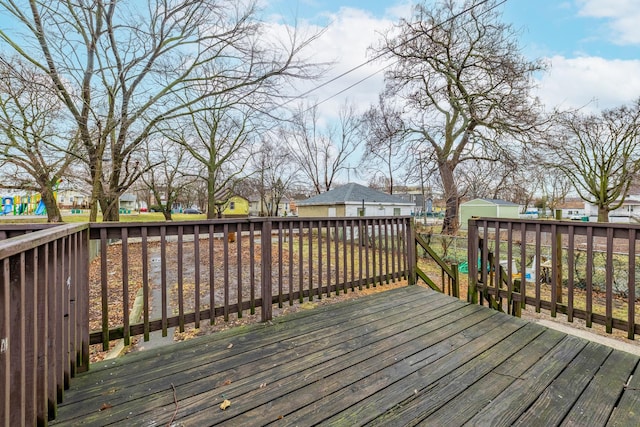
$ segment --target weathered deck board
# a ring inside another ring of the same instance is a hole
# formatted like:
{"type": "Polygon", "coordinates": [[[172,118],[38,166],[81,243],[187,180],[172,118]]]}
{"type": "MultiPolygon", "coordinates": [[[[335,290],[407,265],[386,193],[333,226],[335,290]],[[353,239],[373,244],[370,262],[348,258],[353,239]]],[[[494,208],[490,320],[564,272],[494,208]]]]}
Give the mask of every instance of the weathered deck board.
{"type": "Polygon", "coordinates": [[[625,391],[619,403],[618,407],[614,409],[613,414],[607,425],[616,426],[627,426],[631,427],[640,425],[640,366],[636,366],[633,376],[626,386],[625,391]]]}
{"type": "MultiPolygon", "coordinates": [[[[617,400],[622,394],[629,377],[629,372],[632,372],[637,363],[637,357],[629,353],[617,351],[612,353],[601,367],[587,388],[582,394],[562,423],[563,426],[605,426],[617,400]]],[[[624,419],[633,420],[632,414],[629,410],[637,410],[639,402],[635,402],[636,407],[625,408],[624,403],[631,395],[626,392],[618,407],[622,411],[624,419]]]]}
{"type": "MultiPolygon", "coordinates": [[[[117,382],[124,372],[132,383],[154,380],[143,367],[148,364],[152,364],[162,371],[162,377],[167,377],[173,374],[188,375],[188,371],[202,365],[217,363],[236,355],[242,354],[247,358],[252,354],[259,358],[271,354],[280,347],[290,345],[291,340],[297,345],[303,345],[299,338],[308,334],[307,341],[318,341],[317,333],[322,332],[323,339],[330,339],[330,335],[339,331],[326,330],[327,325],[326,318],[322,315],[324,311],[318,310],[304,312],[305,322],[294,328],[289,328],[289,323],[301,316],[289,316],[269,327],[262,325],[254,325],[252,329],[265,329],[260,334],[246,335],[247,328],[236,328],[208,337],[208,342],[192,341],[177,343],[170,353],[166,349],[154,350],[156,356],[152,360],[146,352],[128,354],[126,358],[107,363],[102,363],[92,367],[93,373],[90,377],[81,377],[73,383],[71,390],[82,390],[84,394],[108,387],[110,382],[117,382]],[[140,368],[131,373],[130,365],[134,361],[140,360],[140,368]],[[227,348],[230,343],[234,343],[231,349],[227,348]]],[[[360,305],[347,316],[339,319],[345,323],[342,332],[368,324],[380,316],[380,312],[387,313],[389,324],[399,323],[407,318],[403,311],[412,309],[413,304],[407,305],[389,315],[386,311],[394,307],[393,301],[385,301],[372,305],[377,300],[373,299],[360,305]]],[[[443,304],[441,299],[415,301],[415,310],[420,310],[424,304],[426,310],[443,304]]],[[[415,296],[399,294],[399,298],[404,304],[414,301],[415,296]]],[[[82,394],[76,394],[65,402],[69,403],[86,399],[82,394]]]]}
{"type": "Polygon", "coordinates": [[[413,286],[297,313],[273,320],[272,324],[237,328],[156,350],[130,354],[119,360],[97,364],[72,382],[54,425],[167,425],[173,418],[176,425],[350,425],[510,425],[517,422],[523,425],[602,425],[610,419],[620,425],[637,425],[640,421],[633,411],[638,402],[637,377],[625,389],[626,382],[639,363],[636,356],[576,338],[478,306],[470,305],[420,287],[413,286]],[[218,407],[225,398],[232,402],[225,412],[218,407]]]}
{"type": "MultiPolygon", "coordinates": [[[[454,426],[463,424],[515,381],[519,381],[518,373],[526,371],[538,361],[564,338],[564,334],[549,329],[514,354],[510,356],[477,381],[472,384],[455,397],[442,401],[447,394],[443,393],[439,406],[433,413],[425,413],[427,417],[423,425],[449,425],[454,426]]],[[[455,387],[454,383],[448,387],[455,387]]],[[[465,366],[458,368],[464,370],[465,366]]]]}

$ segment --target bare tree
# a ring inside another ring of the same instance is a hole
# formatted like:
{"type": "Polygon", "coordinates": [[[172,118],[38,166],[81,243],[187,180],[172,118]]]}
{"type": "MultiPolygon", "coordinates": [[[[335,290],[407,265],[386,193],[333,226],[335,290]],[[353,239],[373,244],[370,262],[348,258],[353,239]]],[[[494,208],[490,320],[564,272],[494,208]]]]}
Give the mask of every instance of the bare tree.
{"type": "Polygon", "coordinates": [[[0,139],[0,164],[2,172],[1,188],[11,188],[39,192],[47,212],[48,222],[62,222],[61,214],[55,196],[55,191],[58,183],[76,158],[71,154],[75,149],[77,138],[60,124],[65,123],[64,108],[57,98],[46,76],[34,67],[15,58],[10,63],[0,60],[0,139]]]}
{"type": "Polygon", "coordinates": [[[253,174],[252,179],[260,197],[260,215],[279,216],[279,205],[297,178],[297,171],[296,166],[289,151],[277,145],[273,140],[263,139],[258,151],[252,155],[252,167],[255,171],[253,174]]]}
{"type": "Polygon", "coordinates": [[[375,53],[396,60],[385,76],[387,93],[402,98],[406,125],[416,144],[426,146],[418,151],[434,153],[422,159],[432,158],[439,172],[446,199],[446,214],[443,223],[443,233],[453,233],[457,230],[460,195],[455,173],[457,167],[466,160],[483,156],[508,140],[524,138],[538,122],[539,109],[529,95],[532,84],[531,74],[544,68],[541,63],[527,61],[520,53],[514,32],[510,26],[502,23],[494,1],[468,0],[464,1],[442,0],[434,6],[423,4],[415,6],[413,20],[403,20],[383,38],[375,53]]]}
{"type": "Polygon", "coordinates": [[[600,114],[583,114],[579,112],[566,113],[561,121],[561,131],[550,144],[555,156],[546,163],[550,166],[561,170],[573,185],[582,199],[598,207],[598,222],[608,222],[608,213],[622,206],[633,180],[640,170],[640,98],[632,104],[604,111],[600,114]]]}
{"type": "Polygon", "coordinates": [[[212,219],[220,216],[222,211],[221,207],[228,199],[236,181],[243,178],[247,175],[246,167],[249,161],[255,134],[254,122],[256,111],[240,103],[232,96],[208,97],[175,129],[165,129],[164,134],[183,147],[200,166],[192,172],[207,184],[207,218],[212,219]]]}
{"type": "Polygon", "coordinates": [[[405,130],[401,112],[397,110],[390,99],[381,94],[378,99],[378,104],[371,107],[363,116],[363,131],[365,142],[365,150],[361,165],[368,169],[380,167],[388,181],[388,187],[383,189],[392,195],[395,182],[394,177],[398,174],[402,164],[406,162],[408,152],[404,145],[405,130]]]}
{"type": "Polygon", "coordinates": [[[317,106],[306,108],[300,106],[292,121],[292,127],[283,134],[290,147],[292,157],[300,168],[300,172],[311,182],[317,194],[330,190],[337,176],[349,167],[348,161],[350,156],[357,150],[361,143],[360,133],[361,129],[361,121],[357,115],[353,106],[346,104],[340,110],[337,124],[320,127],[317,106]]]}
{"type": "Polygon", "coordinates": [[[185,172],[192,169],[192,160],[183,146],[172,144],[165,139],[161,138],[145,142],[145,168],[146,172],[141,175],[141,180],[150,192],[155,206],[159,207],[166,220],[172,220],[172,209],[183,193],[186,187],[197,179],[192,176],[185,176],[185,172]]]}
{"type": "Polygon", "coordinates": [[[90,172],[92,184],[91,220],[96,220],[98,202],[106,221],[118,220],[118,197],[136,181],[144,171],[136,166],[135,151],[160,122],[187,114],[203,99],[231,92],[270,91],[272,85],[285,79],[309,76],[309,66],[297,58],[310,39],[301,40],[293,33],[287,42],[269,40],[262,32],[263,26],[258,19],[254,0],[230,2],[219,0],[148,0],[144,6],[140,0],[79,0],[74,2],[54,0],[0,0],[0,9],[21,25],[14,36],[0,29],[0,40],[48,75],[59,98],[73,118],[90,172]]]}
{"type": "Polygon", "coordinates": [[[459,184],[460,194],[468,198],[479,198],[500,199],[526,205],[535,191],[541,188],[536,185],[531,185],[533,173],[526,156],[515,147],[509,150],[496,151],[493,158],[477,158],[463,163],[457,168],[456,175],[459,184]]]}

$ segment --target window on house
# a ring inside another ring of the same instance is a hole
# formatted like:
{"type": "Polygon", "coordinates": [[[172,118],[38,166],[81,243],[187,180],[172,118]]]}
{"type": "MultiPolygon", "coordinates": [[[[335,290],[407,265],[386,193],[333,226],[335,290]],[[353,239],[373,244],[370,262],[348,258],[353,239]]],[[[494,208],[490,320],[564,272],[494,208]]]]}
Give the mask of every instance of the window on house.
{"type": "Polygon", "coordinates": [[[365,216],[365,208],[358,208],[357,214],[360,218],[361,217],[365,216]]]}
{"type": "Polygon", "coordinates": [[[396,216],[400,216],[401,214],[401,209],[399,208],[394,208],[394,210],[393,215],[396,216]]]}
{"type": "Polygon", "coordinates": [[[235,202],[233,201],[231,201],[229,205],[229,209],[232,210],[236,209],[235,208],[235,202]]]}

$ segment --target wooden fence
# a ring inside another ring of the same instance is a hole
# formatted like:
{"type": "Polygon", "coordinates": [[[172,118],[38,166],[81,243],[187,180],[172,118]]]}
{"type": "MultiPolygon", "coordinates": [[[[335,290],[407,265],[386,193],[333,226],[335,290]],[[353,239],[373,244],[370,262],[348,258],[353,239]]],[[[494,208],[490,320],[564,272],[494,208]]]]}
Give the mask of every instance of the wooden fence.
{"type": "Polygon", "coordinates": [[[62,401],[64,389],[68,387],[70,379],[78,372],[88,369],[89,357],[88,296],[88,254],[89,232],[87,224],[75,224],[37,230],[26,228],[24,233],[12,232],[13,237],[0,240],[0,424],[8,426],[21,425],[42,425],[55,416],[57,403],[62,401]]]}
{"type": "Polygon", "coordinates": [[[640,333],[636,284],[638,280],[638,241],[640,237],[640,225],[630,224],[612,224],[568,221],[511,220],[501,219],[481,218],[469,220],[468,233],[469,301],[482,303],[486,300],[491,307],[517,314],[519,309],[527,305],[535,307],[536,311],[548,310],[553,317],[562,312],[571,323],[575,318],[583,319],[589,328],[593,323],[603,325],[609,334],[614,329],[626,331],[629,339],[640,333]]]}

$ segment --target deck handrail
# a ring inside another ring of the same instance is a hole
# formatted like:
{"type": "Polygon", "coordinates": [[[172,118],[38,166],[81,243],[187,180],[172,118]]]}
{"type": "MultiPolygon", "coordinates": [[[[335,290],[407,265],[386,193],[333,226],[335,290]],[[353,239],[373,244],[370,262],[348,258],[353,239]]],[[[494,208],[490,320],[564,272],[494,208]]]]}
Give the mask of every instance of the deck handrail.
{"type": "Polygon", "coordinates": [[[92,223],[90,227],[91,239],[100,245],[101,326],[90,333],[90,344],[102,343],[105,350],[113,340],[122,339],[128,345],[133,335],[142,335],[144,340],[149,340],[151,331],[160,331],[167,336],[169,328],[178,327],[182,332],[189,323],[198,328],[204,319],[211,322],[220,317],[227,321],[232,313],[240,317],[245,313],[254,314],[259,307],[262,321],[270,320],[272,307],[325,295],[387,283],[403,277],[411,280],[410,242],[412,229],[411,217],[391,217],[297,218],[241,218],[195,221],[128,223],[92,223]],[[172,314],[164,309],[159,318],[151,319],[150,244],[153,240],[159,244],[158,253],[160,292],[155,295],[162,300],[161,306],[167,308],[170,264],[177,270],[176,286],[179,301],[172,314]],[[119,322],[114,324],[107,286],[108,275],[112,274],[107,257],[107,248],[112,241],[122,242],[121,264],[124,268],[121,277],[123,311],[117,314],[119,322]],[[127,273],[129,244],[134,241],[141,244],[142,270],[140,291],[133,290],[127,273]],[[168,257],[169,240],[174,240],[172,248],[181,251],[189,242],[189,250],[201,257],[207,258],[206,267],[186,259],[184,253],[176,253],[176,258],[168,257]],[[129,317],[134,292],[141,308],[141,321],[132,321],[129,317]],[[183,273],[188,266],[191,271],[193,290],[185,291],[187,284],[183,273]],[[248,283],[249,291],[240,291],[240,281],[248,283]],[[190,292],[190,308],[182,298],[190,292]],[[212,289],[208,278],[213,276],[215,285],[212,289]]]}
{"type": "Polygon", "coordinates": [[[637,303],[636,298],[637,246],[640,235],[640,225],[600,223],[553,220],[538,220],[483,218],[475,218],[468,221],[469,302],[482,303],[486,300],[492,305],[512,304],[512,313],[514,304],[533,306],[536,311],[547,310],[554,318],[559,313],[566,315],[569,322],[573,322],[574,318],[583,319],[589,328],[593,323],[603,325],[609,334],[614,329],[626,331],[630,340],[640,333],[640,325],[636,319],[637,303]],[[502,278],[495,278],[498,271],[502,278]],[[614,303],[620,306],[614,311],[614,303]]]}
{"type": "Polygon", "coordinates": [[[113,340],[122,339],[128,344],[132,336],[141,334],[148,341],[150,332],[157,330],[166,335],[169,327],[198,326],[201,320],[227,319],[235,312],[238,317],[261,308],[261,320],[271,320],[273,304],[283,305],[365,287],[376,286],[403,278],[413,284],[413,230],[411,217],[350,217],[346,218],[262,218],[146,223],[94,223],[90,224],[3,226],[4,233],[0,242],[0,307],[3,311],[0,319],[0,424],[9,425],[45,424],[56,415],[57,406],[75,373],[88,369],[90,344],[102,343],[106,349],[113,340]],[[164,308],[158,319],[151,320],[151,263],[157,261],[161,292],[158,298],[164,308]],[[139,280],[142,322],[131,321],[130,291],[133,280],[139,280]],[[89,257],[90,240],[101,249],[93,262],[98,264],[99,273],[90,278],[89,257]],[[177,305],[175,314],[167,311],[168,287],[177,286],[177,305]],[[90,333],[90,307],[99,312],[100,329],[90,333]],[[141,258],[141,277],[137,278],[129,262],[130,256],[141,258]],[[110,294],[109,280],[114,274],[119,282],[114,296],[110,294]],[[200,291],[209,287],[208,307],[203,303],[200,291]],[[187,271],[192,269],[194,283],[186,283],[187,271]],[[110,249],[118,244],[121,248],[115,259],[110,249]],[[121,313],[111,316],[117,304],[122,305],[121,313]],[[184,251],[190,245],[191,263],[184,251]],[[152,260],[149,252],[156,250],[158,257],[152,260]],[[140,253],[134,253],[134,242],[139,244],[140,253]],[[242,286],[245,281],[251,285],[246,293],[242,286]],[[191,311],[187,300],[190,296],[194,299],[191,311]],[[205,283],[203,269],[210,273],[205,283]],[[176,276],[169,277],[173,267],[176,276]]]}
{"type": "Polygon", "coordinates": [[[450,266],[431,248],[429,244],[420,234],[416,234],[416,246],[420,246],[425,252],[436,264],[440,268],[441,274],[441,286],[439,286],[423,271],[416,265],[416,274],[421,279],[431,288],[439,292],[445,293],[445,291],[450,295],[459,298],[460,294],[459,289],[459,279],[458,264],[454,263],[450,266]]]}
{"type": "Polygon", "coordinates": [[[89,360],[88,295],[88,249],[89,237],[87,224],[70,224],[18,234],[0,241],[0,365],[0,425],[42,425],[55,416],[58,403],[62,401],[64,388],[68,388],[70,379],[78,372],[88,369],[89,360]]]}

